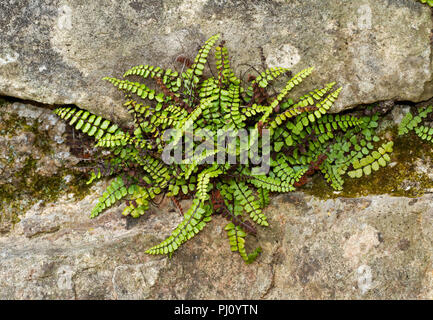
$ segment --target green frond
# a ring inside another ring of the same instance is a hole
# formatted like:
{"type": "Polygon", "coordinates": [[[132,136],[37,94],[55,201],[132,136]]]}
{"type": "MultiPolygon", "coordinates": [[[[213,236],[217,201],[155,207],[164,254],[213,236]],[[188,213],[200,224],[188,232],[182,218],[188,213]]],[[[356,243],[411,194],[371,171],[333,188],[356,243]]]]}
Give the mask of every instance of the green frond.
{"type": "Polygon", "coordinates": [[[379,147],[377,151],[373,151],[370,156],[370,154],[360,159],[355,159],[352,164],[353,166],[353,170],[349,171],[348,174],[351,178],[359,178],[365,175],[371,175],[372,171],[376,171],[380,169],[380,167],[385,167],[390,161],[389,153],[393,151],[392,147],[394,142],[390,141],[383,144],[379,147]]]}
{"type": "MultiPolygon", "coordinates": [[[[292,167],[286,161],[283,157],[279,157],[277,160],[272,162],[273,173],[284,183],[293,186],[296,182],[300,181],[299,180],[307,170],[307,168],[304,168],[296,170],[292,167]]],[[[293,163],[297,165],[300,163],[293,163]]],[[[295,162],[297,161],[292,161],[295,162]]]]}
{"type": "Polygon", "coordinates": [[[171,171],[167,165],[161,160],[153,157],[147,154],[143,155],[137,154],[135,158],[136,162],[150,175],[153,180],[154,185],[159,188],[163,188],[167,186],[172,177],[171,171]]]}
{"type": "Polygon", "coordinates": [[[260,247],[256,248],[251,254],[246,254],[245,243],[246,232],[239,226],[236,226],[231,222],[226,225],[225,229],[227,233],[229,239],[230,247],[232,252],[239,252],[244,261],[248,264],[253,262],[261,251],[260,247]]]}
{"type": "Polygon", "coordinates": [[[344,181],[342,177],[346,172],[347,167],[343,168],[340,166],[333,165],[329,162],[325,162],[321,167],[321,170],[324,175],[325,180],[330,184],[333,189],[339,191],[343,189],[343,187],[344,181]]]}
{"type": "Polygon", "coordinates": [[[209,168],[204,170],[198,175],[197,190],[197,198],[201,201],[206,201],[208,198],[208,189],[209,183],[211,178],[214,178],[223,172],[222,171],[218,165],[214,164],[213,166],[209,168]]]}
{"type": "Polygon", "coordinates": [[[227,85],[231,83],[238,85],[240,84],[240,79],[237,78],[234,73],[230,66],[230,63],[227,48],[222,44],[215,48],[215,63],[218,73],[218,83],[227,85]]]}
{"type": "Polygon", "coordinates": [[[123,159],[120,157],[116,157],[109,159],[105,160],[103,164],[101,164],[93,169],[90,173],[90,177],[86,184],[89,184],[96,180],[97,180],[103,177],[109,177],[116,174],[120,172],[126,167],[129,165],[128,160],[123,159]]]}
{"type": "Polygon", "coordinates": [[[114,86],[120,90],[124,91],[126,93],[136,94],[139,97],[143,99],[153,100],[160,101],[160,102],[164,101],[164,95],[161,93],[157,94],[155,90],[151,89],[142,83],[136,82],[132,82],[128,80],[124,80],[111,77],[105,77],[101,80],[105,80],[109,82],[114,86]]]}
{"type": "Polygon", "coordinates": [[[61,107],[54,110],[54,113],[67,122],[69,120],[69,125],[74,126],[75,129],[87,134],[87,135],[92,136],[97,140],[102,138],[107,134],[119,134],[123,132],[119,129],[118,125],[112,123],[108,120],[101,117],[93,114],[88,111],[75,107],[61,107]]]}
{"type": "Polygon", "coordinates": [[[134,75],[140,76],[144,79],[151,78],[155,78],[157,77],[162,79],[164,84],[169,85],[176,87],[180,87],[181,84],[177,85],[179,75],[177,71],[172,71],[174,70],[168,69],[164,70],[159,67],[155,67],[150,65],[139,65],[131,68],[126,71],[123,75],[123,77],[134,75]]]}
{"type": "Polygon", "coordinates": [[[270,191],[275,192],[279,192],[281,193],[294,191],[295,189],[292,184],[283,183],[280,179],[268,176],[257,176],[247,181],[256,187],[259,188],[264,188],[270,191]]]}
{"type": "MultiPolygon", "coordinates": [[[[322,100],[318,102],[315,106],[315,110],[309,112],[308,106],[298,105],[300,106],[296,105],[288,111],[298,108],[307,108],[305,113],[302,114],[297,120],[295,124],[295,128],[299,131],[310,124],[310,122],[314,122],[319,119],[324,115],[325,115],[330,108],[338,97],[340,92],[342,88],[341,87],[329,94],[322,100]]],[[[300,103],[303,104],[303,102],[300,103]]]]}
{"type": "Polygon", "coordinates": [[[131,142],[131,137],[128,133],[120,132],[116,134],[107,134],[102,138],[98,140],[95,146],[100,147],[105,147],[110,148],[122,146],[125,146],[131,142]]]}
{"type": "Polygon", "coordinates": [[[264,113],[270,110],[269,106],[265,106],[261,105],[253,104],[251,107],[241,106],[241,112],[246,118],[250,118],[256,115],[256,114],[263,113],[264,113]]]}
{"type": "Polygon", "coordinates": [[[211,211],[204,204],[204,202],[196,198],[189,209],[184,215],[184,219],[176,228],[169,237],[159,244],[147,250],[146,253],[153,254],[172,254],[176,250],[185,242],[195,236],[198,232],[202,230],[211,219],[211,211]]]}
{"type": "Polygon", "coordinates": [[[121,176],[119,176],[113,180],[99,199],[97,204],[92,210],[90,217],[93,218],[97,217],[102,211],[110,207],[115,203],[125,197],[129,193],[121,176]]]}
{"type": "Polygon", "coordinates": [[[199,51],[199,52],[195,58],[193,63],[190,68],[189,68],[184,72],[181,75],[185,89],[185,94],[190,97],[192,96],[192,93],[197,86],[200,81],[200,77],[203,75],[204,67],[207,62],[207,58],[211,49],[219,38],[220,34],[216,34],[208,39],[199,51]]]}
{"type": "Polygon", "coordinates": [[[298,85],[307,77],[311,74],[314,68],[312,67],[304,69],[291,78],[286,84],[286,85],[282,90],[272,102],[270,106],[273,109],[281,102],[294,87],[298,85]]]}
{"type": "Polygon", "coordinates": [[[433,127],[429,127],[421,125],[416,128],[415,129],[415,133],[423,140],[425,140],[433,143],[433,127]]]}
{"type": "Polygon", "coordinates": [[[410,131],[415,129],[421,122],[423,118],[426,118],[432,111],[433,113],[433,107],[431,106],[427,106],[429,107],[421,108],[417,116],[413,116],[412,113],[408,112],[402,120],[399,126],[398,130],[398,134],[401,135],[406,134],[410,131]]]}
{"type": "Polygon", "coordinates": [[[199,96],[201,99],[205,99],[213,96],[214,92],[218,87],[218,83],[216,79],[212,78],[207,78],[209,79],[204,80],[199,87],[198,92],[199,90],[199,96]]]}
{"type": "Polygon", "coordinates": [[[182,137],[187,131],[193,129],[190,127],[192,123],[194,123],[206,108],[210,107],[209,106],[212,102],[214,98],[212,97],[207,99],[206,99],[199,104],[188,116],[177,123],[174,129],[175,129],[175,134],[172,139],[171,142],[174,146],[175,145],[180,141],[182,137]]]}
{"type": "Polygon", "coordinates": [[[268,206],[270,202],[269,191],[269,190],[262,187],[257,189],[260,207],[263,209],[268,206]]]}
{"type": "Polygon", "coordinates": [[[259,225],[268,226],[267,217],[263,214],[259,204],[256,200],[251,189],[245,184],[246,183],[233,181],[231,188],[235,197],[235,200],[239,202],[244,209],[247,214],[249,214],[251,219],[259,225]]]}
{"type": "MultiPolygon", "coordinates": [[[[145,187],[135,184],[131,184],[128,188],[128,194],[130,198],[128,201],[129,203],[125,208],[121,214],[125,216],[131,215],[133,218],[137,218],[144,214],[149,208],[149,201],[154,199],[160,192],[160,188],[156,186],[153,186],[149,188],[145,187]]],[[[150,182],[149,178],[144,176],[142,179],[144,178],[145,181],[150,182]]]]}
{"type": "Polygon", "coordinates": [[[141,199],[141,203],[143,204],[137,205],[131,203],[130,205],[126,206],[122,213],[122,215],[126,216],[130,216],[134,218],[137,218],[141,216],[146,212],[149,210],[149,204],[148,200],[144,199],[141,199]]]}
{"type": "Polygon", "coordinates": [[[254,91],[253,86],[256,85],[261,88],[265,88],[279,77],[286,74],[291,70],[287,68],[277,67],[273,67],[275,68],[271,68],[267,69],[257,76],[255,80],[253,80],[251,86],[248,87],[246,91],[247,97],[248,95],[251,99],[252,98],[254,91]]]}
{"type": "Polygon", "coordinates": [[[203,74],[204,67],[207,61],[207,58],[209,53],[211,49],[219,38],[221,34],[215,34],[206,41],[195,58],[193,63],[190,69],[194,75],[199,76],[203,74]]]}

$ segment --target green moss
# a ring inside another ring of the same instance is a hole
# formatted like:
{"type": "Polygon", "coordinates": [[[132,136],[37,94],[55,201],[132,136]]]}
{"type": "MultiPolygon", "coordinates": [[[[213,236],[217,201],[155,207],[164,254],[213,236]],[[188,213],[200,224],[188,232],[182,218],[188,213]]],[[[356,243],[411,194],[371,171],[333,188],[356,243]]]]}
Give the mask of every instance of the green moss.
{"type": "MultiPolygon", "coordinates": [[[[0,233],[8,232],[13,225],[18,222],[21,214],[27,210],[34,204],[42,200],[42,203],[54,202],[60,197],[65,194],[73,194],[76,199],[81,199],[88,193],[89,187],[86,183],[87,179],[83,173],[66,168],[60,168],[56,174],[52,176],[45,176],[36,172],[37,166],[37,160],[30,156],[26,159],[22,169],[15,172],[8,183],[0,183],[0,233]],[[69,176],[69,182],[64,178],[69,176]]],[[[50,155],[53,151],[49,143],[52,143],[46,130],[41,130],[38,121],[29,121],[25,118],[21,118],[15,113],[2,113],[0,120],[0,135],[12,137],[20,132],[31,132],[35,135],[34,146],[41,151],[42,154],[50,155]]],[[[12,164],[15,160],[16,154],[12,146],[9,146],[8,157],[1,165],[6,166],[12,164]]]]}
{"type": "Polygon", "coordinates": [[[23,168],[14,174],[15,178],[13,184],[0,184],[0,219],[3,223],[3,230],[0,226],[0,233],[5,232],[17,222],[19,222],[19,216],[37,202],[42,200],[42,204],[56,201],[60,197],[65,194],[73,194],[75,199],[80,200],[88,193],[89,187],[86,183],[87,179],[83,175],[83,173],[64,168],[60,170],[55,176],[44,176],[36,173],[36,165],[37,161],[32,158],[28,158],[23,168]],[[66,175],[70,177],[69,183],[65,180],[66,175]],[[9,223],[9,228],[6,227],[9,223]]]}
{"type": "Polygon", "coordinates": [[[397,136],[397,128],[393,127],[384,131],[381,135],[391,136],[394,143],[394,151],[391,156],[391,164],[368,176],[364,176],[359,179],[354,179],[346,178],[345,183],[341,192],[336,192],[318,175],[314,176],[311,184],[301,189],[305,192],[323,199],[342,197],[355,197],[364,196],[372,194],[389,194],[394,196],[417,197],[422,195],[426,189],[433,188],[433,180],[426,174],[416,170],[417,165],[417,161],[421,160],[425,163],[430,163],[433,159],[433,150],[431,143],[425,142],[412,133],[402,136],[397,136]]]}
{"type": "Polygon", "coordinates": [[[46,154],[48,154],[52,151],[50,145],[50,139],[46,130],[41,130],[39,122],[35,120],[33,121],[20,117],[15,113],[9,113],[4,115],[1,119],[0,124],[0,135],[7,136],[11,136],[15,135],[17,131],[31,132],[35,134],[36,138],[34,142],[35,146],[41,150],[46,154]]]}

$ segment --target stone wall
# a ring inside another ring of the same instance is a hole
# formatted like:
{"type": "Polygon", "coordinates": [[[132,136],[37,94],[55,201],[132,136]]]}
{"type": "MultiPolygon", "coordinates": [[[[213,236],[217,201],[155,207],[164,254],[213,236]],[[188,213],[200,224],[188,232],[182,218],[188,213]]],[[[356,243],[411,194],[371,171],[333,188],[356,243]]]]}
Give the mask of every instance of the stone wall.
{"type": "Polygon", "coordinates": [[[121,76],[128,67],[140,64],[150,64],[174,68],[176,56],[183,55],[193,58],[202,42],[219,31],[227,42],[237,72],[246,71],[245,63],[261,68],[259,47],[263,48],[268,66],[292,67],[295,72],[309,66],[315,66],[315,73],[302,89],[306,90],[336,80],[343,88],[342,95],[333,110],[337,111],[357,105],[384,100],[419,101],[433,97],[431,49],[430,43],[432,24],[430,8],[414,0],[324,0],[290,1],[201,0],[129,1],[30,0],[26,1],[1,1],[0,9],[0,94],[51,104],[74,104],[97,113],[126,116],[121,107],[122,96],[107,83],[100,79],[104,76],[121,76]]]}
{"type": "MultiPolygon", "coordinates": [[[[432,152],[419,148],[407,159],[400,158],[392,163],[399,179],[385,178],[366,194],[357,192],[337,194],[308,190],[274,197],[266,212],[271,227],[259,229],[257,237],[248,237],[248,251],[259,244],[264,250],[255,263],[246,266],[238,255],[231,253],[224,230],[225,220],[216,216],[206,229],[176,252],[172,258],[145,255],[144,251],[167,236],[182,219],[168,200],[138,220],[121,216],[123,205],[115,206],[96,219],[89,219],[89,213],[109,181],[104,180],[86,187],[80,172],[72,169],[80,159],[73,151],[65,125],[51,114],[52,104],[74,104],[105,116],[124,120],[128,118],[121,106],[123,97],[100,78],[107,75],[119,76],[130,66],[148,63],[165,67],[176,67],[175,58],[182,54],[192,58],[204,39],[217,32],[222,33],[237,71],[246,71],[245,63],[261,68],[259,47],[263,48],[267,65],[292,67],[295,72],[314,64],[315,72],[301,89],[307,90],[335,79],[344,89],[333,112],[382,100],[420,101],[432,98],[431,9],[414,0],[361,0],[257,1],[228,0],[120,1],[39,0],[19,1],[7,0],[0,3],[0,94],[34,102],[0,102],[0,195],[2,202],[0,217],[0,299],[433,299],[433,173],[432,152]]],[[[405,106],[397,106],[389,116],[389,124],[403,116],[405,106]]]]}

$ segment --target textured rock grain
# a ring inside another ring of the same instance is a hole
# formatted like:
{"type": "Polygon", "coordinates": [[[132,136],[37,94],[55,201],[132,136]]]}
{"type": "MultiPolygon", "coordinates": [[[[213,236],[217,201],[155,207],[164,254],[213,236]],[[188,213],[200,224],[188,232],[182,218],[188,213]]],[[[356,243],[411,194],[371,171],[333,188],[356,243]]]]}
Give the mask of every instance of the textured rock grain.
{"type": "MultiPolygon", "coordinates": [[[[176,252],[171,259],[146,255],[145,250],[165,238],[182,219],[167,200],[139,220],[122,217],[122,206],[112,208],[95,220],[87,216],[108,183],[104,180],[93,186],[86,197],[78,198],[70,191],[72,175],[63,168],[75,165],[78,160],[65,143],[65,126],[47,110],[20,103],[0,106],[0,191],[28,190],[22,184],[45,187],[30,180],[60,176],[58,200],[37,199],[26,193],[0,207],[0,299],[362,299],[433,299],[433,195],[427,189],[425,195],[412,198],[383,195],[325,200],[301,193],[293,193],[274,197],[267,211],[271,227],[259,230],[257,238],[248,236],[248,251],[260,244],[264,251],[254,264],[245,265],[239,256],[231,253],[224,230],[225,220],[217,216],[199,235],[176,252]],[[18,218],[10,213],[19,210],[18,218]]],[[[174,68],[174,60],[180,55],[192,57],[204,40],[216,32],[222,32],[237,70],[246,72],[245,62],[260,68],[261,64],[258,47],[262,46],[268,66],[287,66],[296,71],[313,64],[317,70],[302,88],[307,90],[335,79],[344,88],[334,111],[382,100],[420,101],[433,97],[431,49],[431,11],[416,0],[371,0],[249,1],[235,0],[115,1],[43,0],[15,1],[0,1],[0,94],[51,104],[75,104],[107,117],[126,119],[121,94],[99,79],[107,75],[120,76],[129,66],[146,63],[174,68]]],[[[431,178],[431,157],[414,160],[413,169],[431,178]]],[[[392,112],[395,119],[402,119],[401,109],[392,112]]]]}
{"type": "Polygon", "coordinates": [[[159,209],[132,223],[120,215],[122,207],[114,208],[96,220],[90,220],[87,214],[104,186],[102,182],[93,187],[93,193],[79,202],[65,198],[41,208],[32,208],[8,237],[0,238],[0,298],[7,299],[259,299],[432,299],[433,249],[433,195],[429,194],[415,199],[382,195],[351,199],[322,200],[299,193],[277,196],[266,212],[270,220],[270,227],[259,232],[257,239],[249,238],[249,245],[261,245],[264,251],[255,264],[247,265],[236,255],[231,254],[223,229],[225,221],[217,216],[207,228],[214,231],[202,233],[182,247],[171,259],[146,255],[144,250],[167,236],[181,218],[166,201],[159,209]],[[31,221],[33,227],[51,225],[54,218],[62,222],[56,230],[49,229],[29,239],[26,225],[31,221]]]}
{"type": "Polygon", "coordinates": [[[302,89],[307,90],[334,80],[344,87],[341,97],[333,110],[338,111],[355,105],[390,99],[414,101],[425,100],[433,96],[430,37],[432,26],[431,13],[428,7],[414,0],[349,0],[271,1],[215,0],[137,1],[107,2],[101,0],[86,2],[76,0],[62,1],[31,0],[23,2],[1,1],[0,9],[0,94],[52,104],[75,104],[101,114],[124,118],[126,114],[121,107],[122,96],[100,78],[108,75],[120,77],[126,69],[134,65],[147,63],[164,67],[176,67],[173,62],[179,54],[192,57],[205,39],[217,32],[221,32],[225,38],[238,71],[245,71],[246,67],[239,64],[247,63],[260,68],[260,57],[258,47],[263,47],[268,65],[292,67],[295,72],[307,66],[316,66],[316,72],[302,89]]]}

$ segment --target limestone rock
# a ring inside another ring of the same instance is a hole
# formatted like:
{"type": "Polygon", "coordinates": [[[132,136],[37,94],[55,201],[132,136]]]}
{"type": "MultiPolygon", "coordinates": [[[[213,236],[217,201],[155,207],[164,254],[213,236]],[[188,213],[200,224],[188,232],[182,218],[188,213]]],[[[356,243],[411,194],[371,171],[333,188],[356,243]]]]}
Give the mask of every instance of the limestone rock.
{"type": "MultiPolygon", "coordinates": [[[[213,216],[213,221],[196,237],[182,246],[170,259],[164,256],[150,256],[143,252],[167,237],[183,218],[166,198],[158,208],[154,207],[140,219],[125,218],[121,214],[124,204],[112,207],[96,219],[90,219],[89,214],[109,182],[102,180],[92,186],[83,197],[76,197],[69,189],[71,173],[61,177],[63,187],[58,189],[55,200],[34,198],[28,192],[29,185],[18,185],[23,191],[18,199],[18,218],[13,227],[4,225],[11,207],[0,207],[0,299],[289,299],[422,299],[433,298],[433,195],[430,190],[418,190],[426,195],[413,198],[378,195],[350,198],[342,197],[326,200],[300,192],[285,194],[274,197],[265,212],[271,225],[267,228],[259,228],[257,237],[247,236],[247,251],[261,245],[263,252],[255,263],[247,266],[238,255],[231,253],[224,228],[227,222],[220,216],[213,216]]],[[[32,170],[51,176],[62,175],[62,168],[41,160],[59,153],[71,151],[66,139],[65,127],[53,117],[51,111],[36,106],[14,103],[1,106],[3,112],[0,133],[0,141],[7,151],[12,148],[19,157],[40,156],[32,170]],[[41,132],[45,134],[50,152],[46,153],[34,143],[40,139],[41,132]],[[15,126],[6,126],[12,121],[15,126]]],[[[431,157],[422,155],[410,164],[412,169],[431,180],[431,157]]],[[[1,171],[3,187],[7,176],[16,182],[16,173],[21,172],[21,161],[12,161],[1,171]]],[[[391,125],[407,111],[405,106],[397,106],[384,123],[391,125]]],[[[70,155],[64,165],[72,167],[78,160],[70,155]]],[[[9,155],[0,153],[0,161],[9,155]]],[[[181,203],[185,208],[191,204],[186,201],[181,203]]],[[[36,173],[28,172],[28,179],[36,173]]]]}
{"type": "Polygon", "coordinates": [[[316,70],[311,79],[301,89],[308,90],[335,80],[344,88],[341,97],[333,110],[338,111],[355,105],[390,99],[413,101],[425,100],[433,96],[431,49],[430,43],[432,24],[430,9],[415,0],[365,0],[257,1],[229,0],[123,1],[119,2],[93,1],[54,1],[33,0],[25,2],[1,1],[0,9],[0,94],[52,104],[74,104],[100,114],[123,118],[127,116],[121,106],[122,95],[100,78],[104,76],[121,76],[126,69],[137,64],[151,64],[166,67],[177,67],[174,62],[179,55],[185,55],[192,58],[203,41],[216,32],[221,32],[227,41],[237,72],[246,71],[245,63],[261,68],[259,47],[263,47],[267,65],[292,67],[295,72],[307,66],[315,66],[316,70]]]}
{"type": "MultiPolygon", "coordinates": [[[[121,214],[123,205],[113,207],[96,219],[89,219],[89,213],[109,181],[99,181],[79,197],[71,192],[73,173],[64,171],[79,162],[66,142],[65,125],[48,110],[21,103],[0,105],[0,194],[3,198],[7,191],[10,198],[0,204],[0,299],[368,299],[433,299],[433,190],[420,190],[424,195],[412,198],[382,194],[351,198],[342,197],[326,200],[300,192],[276,196],[266,210],[271,227],[259,229],[257,237],[247,236],[247,251],[261,245],[263,252],[255,263],[246,266],[238,255],[231,253],[223,228],[227,222],[218,215],[201,233],[181,247],[172,257],[146,255],[143,251],[164,239],[182,219],[167,199],[140,219],[125,218],[121,214]],[[45,193],[45,179],[58,178],[55,198],[41,199],[26,191],[30,185],[45,193]]],[[[343,93],[334,111],[381,100],[425,100],[433,95],[430,37],[432,24],[429,8],[413,0],[321,0],[301,1],[185,0],[102,2],[104,1],[0,1],[0,94],[52,104],[75,104],[105,116],[124,119],[120,93],[99,79],[107,75],[119,76],[130,66],[143,63],[172,67],[178,55],[192,56],[204,40],[216,32],[222,32],[237,70],[246,72],[245,62],[260,69],[261,61],[258,48],[262,46],[268,66],[290,66],[295,72],[313,64],[317,70],[302,88],[307,90],[333,80],[343,86],[343,93]]],[[[410,169],[431,181],[432,163],[430,156],[414,160],[410,169]]],[[[402,118],[405,109],[398,107],[392,113],[390,123],[402,118]]],[[[398,189],[414,188],[413,181],[408,178],[398,189]]]]}
{"type": "Polygon", "coordinates": [[[433,195],[429,194],[415,199],[382,195],[351,199],[347,198],[323,200],[300,193],[292,193],[275,197],[266,212],[271,227],[259,230],[257,240],[250,236],[247,240],[249,250],[256,245],[262,246],[264,252],[255,263],[246,266],[239,256],[231,253],[223,228],[226,221],[217,215],[206,229],[176,252],[171,259],[161,256],[148,256],[143,251],[168,235],[181,218],[167,202],[132,224],[120,214],[122,207],[115,207],[96,219],[90,220],[87,214],[105,185],[99,182],[87,197],[79,202],[62,197],[57,203],[31,209],[8,237],[0,238],[0,299],[293,299],[433,299],[433,195]],[[47,232],[28,237],[27,223],[35,226],[52,226],[55,219],[62,222],[57,230],[46,228],[47,232]]]}
{"type": "MultiPolygon", "coordinates": [[[[32,105],[15,102],[16,103],[7,103],[0,106],[0,236],[4,233],[9,231],[13,222],[18,219],[18,215],[22,214],[43,195],[56,196],[57,192],[68,190],[75,179],[69,170],[80,160],[71,153],[71,146],[64,143],[66,136],[65,132],[66,126],[51,110],[32,105]]],[[[37,228],[33,230],[38,234],[37,228]]]]}

